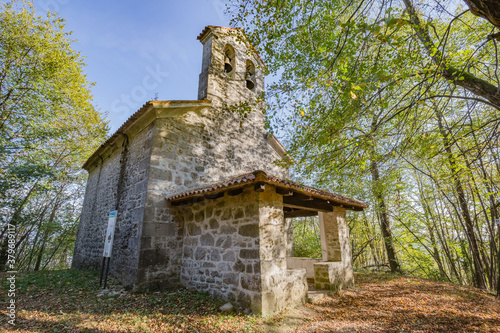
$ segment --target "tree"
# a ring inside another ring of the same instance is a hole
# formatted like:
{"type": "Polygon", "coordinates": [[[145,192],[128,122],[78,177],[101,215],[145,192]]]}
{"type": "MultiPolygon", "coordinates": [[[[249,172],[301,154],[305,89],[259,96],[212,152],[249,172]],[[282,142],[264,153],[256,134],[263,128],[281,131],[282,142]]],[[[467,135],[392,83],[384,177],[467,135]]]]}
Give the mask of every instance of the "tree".
{"type": "Polygon", "coordinates": [[[84,65],[82,56],[71,48],[73,40],[69,39],[70,33],[64,31],[64,21],[50,11],[45,18],[37,15],[32,4],[17,1],[3,5],[0,14],[0,188],[1,234],[0,267],[4,267],[7,257],[7,241],[6,232],[8,224],[15,226],[17,233],[16,248],[40,252],[36,267],[40,268],[45,250],[56,222],[64,223],[60,217],[67,205],[78,205],[81,196],[71,197],[69,193],[78,193],[83,175],[79,168],[85,159],[105,137],[107,128],[102,116],[91,104],[90,85],[83,71],[84,65]],[[42,239],[44,245],[38,248],[38,235],[48,222],[53,228],[46,231],[42,239]],[[36,243],[28,247],[32,240],[36,243]]]}
{"type": "MultiPolygon", "coordinates": [[[[261,52],[270,71],[279,75],[279,80],[269,88],[269,114],[275,131],[282,135],[288,133],[289,162],[299,173],[313,178],[320,184],[371,201],[379,220],[389,263],[397,263],[396,252],[401,256],[400,260],[424,260],[401,240],[414,239],[417,252],[426,251],[431,261],[418,263],[418,269],[428,275],[432,261],[441,272],[435,276],[447,276],[455,269],[458,281],[471,281],[483,289],[499,280],[500,273],[491,273],[500,258],[489,213],[495,214],[497,204],[494,198],[477,206],[477,199],[498,191],[498,171],[493,142],[497,142],[500,104],[497,43],[490,23],[473,15],[459,2],[414,2],[410,0],[392,1],[266,1],[233,1],[230,10],[234,16],[233,25],[243,25],[252,42],[261,52]],[[431,194],[423,190],[423,202],[413,200],[419,179],[414,172],[430,181],[442,196],[431,198],[431,194]],[[435,250],[438,246],[446,250],[447,268],[435,250]],[[463,262],[462,269],[451,263],[458,256],[463,262]],[[389,220],[396,226],[397,233],[393,235],[389,220]],[[401,207],[415,211],[409,215],[401,207]],[[427,223],[425,216],[434,220],[432,224],[427,223]],[[435,217],[435,212],[448,215],[435,217]],[[488,240],[483,239],[483,232],[489,236],[488,240]],[[417,215],[418,221],[409,221],[417,215]],[[438,159],[440,163],[428,162],[438,159]]],[[[390,269],[397,272],[395,264],[390,269]]]]}

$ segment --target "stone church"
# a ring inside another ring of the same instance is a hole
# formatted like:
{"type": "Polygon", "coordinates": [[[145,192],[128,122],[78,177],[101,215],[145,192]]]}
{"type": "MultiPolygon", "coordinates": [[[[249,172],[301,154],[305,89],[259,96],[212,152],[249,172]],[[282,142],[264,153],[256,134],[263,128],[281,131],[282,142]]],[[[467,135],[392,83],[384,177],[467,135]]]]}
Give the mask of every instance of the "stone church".
{"type": "Polygon", "coordinates": [[[147,290],[183,286],[190,289],[201,290],[262,315],[270,315],[305,302],[308,290],[308,278],[316,289],[337,290],[353,284],[350,242],[345,217],[346,210],[361,211],[367,206],[364,202],[298,184],[288,180],[288,171],[274,163],[285,155],[285,149],[264,127],[263,100],[265,65],[240,30],[207,25],[198,37],[203,46],[202,68],[199,78],[198,100],[150,101],[131,116],[82,166],[89,174],[73,259],[73,269],[97,269],[101,266],[108,214],[116,209],[117,216],[110,267],[110,274],[132,290],[147,290]],[[290,218],[319,215],[323,258],[293,258],[290,218]]]}

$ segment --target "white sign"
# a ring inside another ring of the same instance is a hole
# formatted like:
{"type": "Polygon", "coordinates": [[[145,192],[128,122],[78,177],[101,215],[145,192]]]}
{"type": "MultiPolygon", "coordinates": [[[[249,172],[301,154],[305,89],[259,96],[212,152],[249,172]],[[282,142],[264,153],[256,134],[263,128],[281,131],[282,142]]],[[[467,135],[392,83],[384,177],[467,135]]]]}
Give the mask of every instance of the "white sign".
{"type": "Polygon", "coordinates": [[[117,211],[115,210],[116,211],[111,211],[109,214],[108,224],[105,241],[104,247],[104,251],[103,256],[109,258],[111,255],[112,248],[113,244],[115,227],[116,221],[117,211]]]}
{"type": "Polygon", "coordinates": [[[498,225],[500,225],[500,219],[495,219],[495,223],[498,225]]]}

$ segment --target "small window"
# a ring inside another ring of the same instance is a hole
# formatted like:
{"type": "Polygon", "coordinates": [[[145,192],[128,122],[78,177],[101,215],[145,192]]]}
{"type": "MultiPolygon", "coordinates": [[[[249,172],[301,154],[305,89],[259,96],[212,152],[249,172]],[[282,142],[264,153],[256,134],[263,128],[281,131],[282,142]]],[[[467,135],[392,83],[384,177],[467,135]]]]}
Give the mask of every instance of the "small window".
{"type": "Polygon", "coordinates": [[[224,49],[224,73],[227,74],[231,74],[233,71],[235,67],[235,53],[234,49],[231,45],[227,44],[224,49]]]}
{"type": "Polygon", "coordinates": [[[255,81],[255,67],[253,63],[249,60],[247,60],[246,63],[246,70],[245,74],[246,86],[249,90],[254,91],[255,91],[256,82],[255,81]]]}

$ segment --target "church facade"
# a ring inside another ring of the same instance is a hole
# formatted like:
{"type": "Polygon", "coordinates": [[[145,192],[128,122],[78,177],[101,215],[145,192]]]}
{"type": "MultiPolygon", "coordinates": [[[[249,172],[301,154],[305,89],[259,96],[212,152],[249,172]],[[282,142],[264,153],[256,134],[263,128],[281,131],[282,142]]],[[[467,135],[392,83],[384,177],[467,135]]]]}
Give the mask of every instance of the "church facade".
{"type": "Polygon", "coordinates": [[[288,181],[288,171],[273,163],[285,155],[284,147],[264,129],[265,117],[261,97],[264,90],[264,64],[240,30],[209,26],[197,37],[203,45],[202,70],[199,79],[198,101],[150,101],[130,117],[83,165],[89,174],[72,266],[79,269],[97,269],[101,264],[109,211],[117,210],[117,216],[110,267],[112,275],[126,286],[136,290],[170,288],[178,286],[208,291],[214,295],[264,315],[269,315],[304,302],[307,295],[307,277],[313,277],[317,288],[332,290],[350,286],[353,282],[348,231],[345,221],[345,209],[361,210],[367,206],[363,202],[307,187],[288,181]],[[314,262],[292,259],[289,217],[320,215],[323,258],[314,262]]]}

